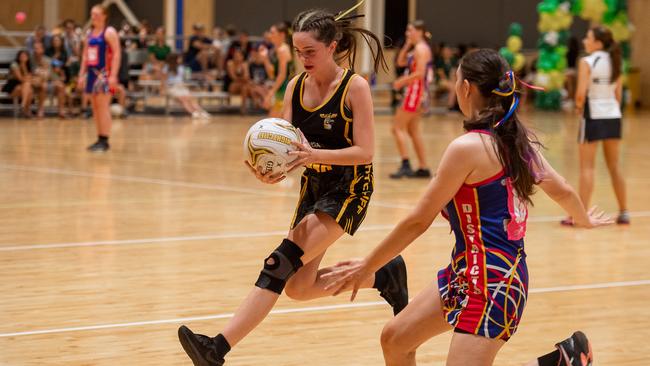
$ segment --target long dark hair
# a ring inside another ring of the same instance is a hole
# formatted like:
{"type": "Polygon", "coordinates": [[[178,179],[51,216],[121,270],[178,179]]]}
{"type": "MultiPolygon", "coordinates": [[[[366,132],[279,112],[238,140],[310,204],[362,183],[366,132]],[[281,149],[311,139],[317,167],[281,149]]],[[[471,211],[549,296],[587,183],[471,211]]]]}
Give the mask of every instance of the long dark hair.
{"type": "Polygon", "coordinates": [[[519,98],[517,91],[507,96],[495,94],[495,90],[512,90],[514,81],[506,76],[510,69],[508,62],[496,51],[489,49],[481,49],[467,54],[460,60],[460,68],[463,78],[476,86],[485,100],[485,108],[480,112],[477,120],[464,121],[464,127],[466,131],[480,129],[490,131],[494,137],[498,159],[511,179],[520,198],[532,204],[531,197],[534,192],[534,185],[539,182],[539,177],[534,174],[534,164],[540,167],[537,149],[543,147],[534,134],[523,125],[514,111],[511,116],[495,127],[498,121],[504,118],[513,104],[513,98],[519,98]]]}
{"type": "Polygon", "coordinates": [[[14,60],[19,67],[21,66],[20,58],[22,54],[26,54],[28,59],[27,58],[27,62],[25,64],[27,71],[31,73],[31,68],[30,55],[28,51],[24,49],[21,49],[16,53],[15,60],[14,60]]]}
{"type": "Polygon", "coordinates": [[[612,32],[608,29],[602,26],[595,26],[590,29],[595,39],[596,40],[601,42],[603,46],[603,50],[609,53],[610,57],[612,70],[611,73],[611,82],[615,83],[621,74],[622,70],[622,51],[617,42],[613,38],[612,32]]]}
{"type": "Polygon", "coordinates": [[[294,32],[313,32],[316,39],[328,45],[337,40],[336,53],[335,59],[337,63],[347,60],[352,69],[355,63],[357,50],[357,40],[354,34],[359,34],[369,46],[371,51],[374,64],[374,69],[376,73],[381,65],[384,70],[388,69],[384,56],[381,40],[373,33],[365,29],[356,27],[352,24],[354,19],[363,15],[344,16],[337,19],[337,15],[321,9],[311,9],[300,13],[295,19],[292,27],[294,32]]]}

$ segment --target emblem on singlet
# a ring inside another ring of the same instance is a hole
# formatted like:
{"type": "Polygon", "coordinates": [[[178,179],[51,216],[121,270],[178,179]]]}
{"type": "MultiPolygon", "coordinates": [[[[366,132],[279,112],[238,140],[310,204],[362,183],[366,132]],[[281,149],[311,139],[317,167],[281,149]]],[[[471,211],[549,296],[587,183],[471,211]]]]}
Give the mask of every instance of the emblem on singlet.
{"type": "Polygon", "coordinates": [[[338,113],[321,113],[319,118],[323,119],[323,128],[327,130],[331,130],[334,122],[338,115],[338,113]]]}

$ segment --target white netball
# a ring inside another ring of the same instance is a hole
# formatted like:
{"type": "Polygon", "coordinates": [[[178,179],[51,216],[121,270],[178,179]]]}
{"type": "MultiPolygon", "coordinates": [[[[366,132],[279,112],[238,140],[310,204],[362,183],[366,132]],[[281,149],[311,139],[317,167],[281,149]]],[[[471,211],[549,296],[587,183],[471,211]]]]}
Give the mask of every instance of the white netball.
{"type": "Polygon", "coordinates": [[[292,156],[287,153],[296,150],[292,142],[300,142],[301,140],[299,131],[289,122],[278,118],[267,118],[259,121],[252,125],[248,132],[244,141],[244,153],[249,163],[254,167],[264,174],[271,172],[275,174],[280,172],[285,173],[287,169],[287,164],[294,160],[296,156],[292,156]]]}

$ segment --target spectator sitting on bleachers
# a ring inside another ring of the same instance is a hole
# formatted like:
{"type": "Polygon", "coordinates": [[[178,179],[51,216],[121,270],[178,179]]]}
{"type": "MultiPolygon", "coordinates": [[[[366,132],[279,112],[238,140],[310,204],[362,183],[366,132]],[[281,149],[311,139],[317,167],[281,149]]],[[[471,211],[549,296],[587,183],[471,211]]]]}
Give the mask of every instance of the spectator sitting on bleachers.
{"type": "Polygon", "coordinates": [[[241,112],[244,113],[246,109],[246,105],[248,97],[248,91],[250,80],[249,67],[242,50],[238,48],[234,48],[231,45],[232,54],[232,58],[227,61],[226,67],[227,73],[224,79],[224,91],[226,91],[233,95],[241,95],[242,99],[241,108],[241,112]]]}
{"type": "Polygon", "coordinates": [[[181,55],[176,53],[172,53],[167,56],[167,61],[163,68],[163,80],[165,80],[168,94],[178,100],[185,110],[192,115],[193,118],[209,118],[210,116],[208,112],[204,110],[192,96],[183,79],[186,72],[189,68],[183,65],[181,55]]]}
{"type": "Polygon", "coordinates": [[[37,117],[41,118],[44,117],[44,110],[45,100],[47,96],[48,88],[51,84],[56,94],[58,102],[58,116],[65,119],[65,86],[59,75],[52,72],[52,60],[45,55],[45,51],[44,44],[40,42],[34,42],[34,51],[31,58],[32,76],[32,85],[35,91],[38,95],[38,104],[37,117]]]}
{"type": "Polygon", "coordinates": [[[269,82],[272,82],[269,77],[273,72],[272,64],[266,62],[260,50],[267,52],[265,44],[261,44],[251,50],[249,65],[249,72],[251,79],[248,90],[248,95],[251,99],[252,103],[255,108],[263,108],[264,99],[270,89],[269,82]]]}
{"type": "Polygon", "coordinates": [[[249,39],[249,35],[247,31],[243,30],[238,33],[238,39],[232,42],[229,48],[228,53],[227,60],[230,60],[233,56],[236,49],[240,50],[243,54],[245,60],[249,60],[250,51],[252,50],[253,46],[249,39]]]}
{"type": "Polygon", "coordinates": [[[142,20],[140,23],[140,27],[138,32],[137,47],[137,48],[142,49],[147,49],[150,44],[151,26],[147,20],[142,20]]]}
{"type": "Polygon", "coordinates": [[[15,60],[11,63],[9,76],[5,85],[3,86],[2,91],[9,94],[14,98],[21,98],[22,113],[27,119],[32,117],[31,108],[30,110],[33,97],[33,89],[31,85],[31,69],[29,53],[25,50],[20,50],[16,55],[15,60]]]}
{"type": "Polygon", "coordinates": [[[68,54],[64,46],[64,42],[62,36],[56,35],[52,37],[51,47],[46,50],[46,56],[51,58],[53,67],[58,68],[63,71],[64,77],[63,81],[66,82],[68,79],[70,74],[68,68],[68,54]]]}
{"type": "Polygon", "coordinates": [[[121,28],[118,33],[120,40],[122,40],[124,44],[123,49],[123,53],[130,50],[135,50],[139,48],[139,42],[136,30],[133,26],[131,26],[125,19],[122,24],[121,28]]]}
{"type": "Polygon", "coordinates": [[[62,36],[64,41],[64,44],[67,55],[71,58],[75,58],[73,61],[79,62],[79,58],[81,49],[81,36],[77,32],[77,27],[74,21],[70,19],[66,19],[62,24],[63,32],[62,36]]]}
{"type": "Polygon", "coordinates": [[[166,61],[167,57],[171,52],[171,48],[165,43],[165,35],[164,28],[160,27],[155,30],[155,38],[152,44],[148,48],[148,59],[143,68],[143,72],[140,76],[140,80],[161,80],[162,74],[162,69],[166,61]]]}
{"type": "Polygon", "coordinates": [[[205,35],[205,27],[201,24],[193,24],[193,30],[194,34],[189,38],[189,45],[185,55],[184,63],[194,72],[207,72],[210,55],[210,50],[212,47],[212,40],[205,35]]]}
{"type": "Polygon", "coordinates": [[[455,76],[455,71],[458,66],[458,61],[454,54],[453,49],[449,46],[441,43],[440,48],[440,55],[435,61],[435,68],[437,88],[437,92],[448,92],[447,104],[447,108],[451,110],[454,109],[456,103],[455,84],[456,83],[455,76]]]}
{"type": "Polygon", "coordinates": [[[35,28],[35,32],[26,39],[26,47],[29,53],[33,55],[34,49],[34,45],[39,42],[43,44],[47,50],[51,45],[51,36],[47,32],[45,26],[40,25],[35,28]]]}

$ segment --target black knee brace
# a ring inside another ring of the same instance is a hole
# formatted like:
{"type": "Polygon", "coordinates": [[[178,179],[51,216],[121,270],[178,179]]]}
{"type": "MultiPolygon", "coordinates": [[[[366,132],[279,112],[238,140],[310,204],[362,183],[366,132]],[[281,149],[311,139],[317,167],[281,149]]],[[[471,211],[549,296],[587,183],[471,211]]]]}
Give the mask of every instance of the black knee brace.
{"type": "Polygon", "coordinates": [[[280,246],[273,251],[270,256],[265,259],[264,266],[255,285],[260,288],[267,289],[281,295],[287,281],[303,264],[300,258],[304,255],[303,250],[294,243],[288,239],[284,239],[280,246]]]}

